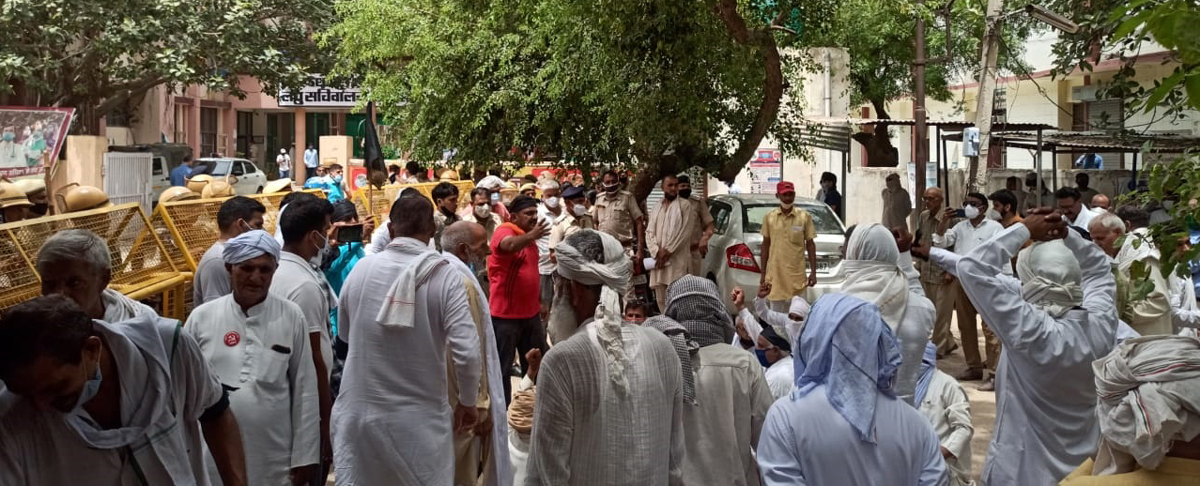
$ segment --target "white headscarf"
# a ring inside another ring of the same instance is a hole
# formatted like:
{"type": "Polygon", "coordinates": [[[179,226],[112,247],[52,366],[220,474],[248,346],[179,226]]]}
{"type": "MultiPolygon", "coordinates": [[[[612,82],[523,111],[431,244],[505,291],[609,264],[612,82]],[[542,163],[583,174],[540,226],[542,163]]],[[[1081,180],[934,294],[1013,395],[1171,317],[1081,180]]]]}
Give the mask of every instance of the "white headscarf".
{"type": "Polygon", "coordinates": [[[1081,274],[1079,264],[1074,255],[1061,240],[1038,242],[1018,253],[1017,270],[1022,282],[1022,295],[1025,300],[1056,318],[1082,303],[1081,274]]]}
{"type": "Polygon", "coordinates": [[[1123,343],[1107,356],[1093,363],[1097,390],[1099,423],[1102,435],[1093,470],[1098,476],[1132,471],[1137,464],[1149,469],[1156,469],[1175,440],[1190,441],[1200,436],[1200,339],[1184,336],[1158,335],[1132,339],[1123,343]]]}
{"type": "Polygon", "coordinates": [[[262,230],[251,230],[226,241],[222,256],[225,263],[235,265],[265,254],[270,256],[278,262],[282,246],[269,234],[262,230]]]}
{"type": "Polygon", "coordinates": [[[600,300],[593,319],[598,323],[597,337],[607,357],[609,378],[618,392],[624,393],[628,387],[624,372],[628,362],[621,335],[622,318],[621,296],[627,291],[632,270],[630,259],[625,256],[624,249],[620,242],[608,234],[585,229],[581,232],[591,232],[599,236],[603,245],[604,263],[591,261],[565,240],[556,246],[557,274],[563,278],[586,285],[602,285],[600,300]]]}
{"type": "Polygon", "coordinates": [[[480,180],[477,186],[487,189],[490,191],[499,190],[504,188],[506,184],[502,179],[496,176],[489,175],[480,180]]]}
{"type": "Polygon", "coordinates": [[[843,289],[844,293],[863,299],[878,306],[882,318],[894,332],[898,328],[906,309],[909,292],[907,279],[898,264],[900,255],[894,237],[888,229],[876,222],[856,227],[846,246],[846,257],[843,263],[847,276],[843,289]]]}

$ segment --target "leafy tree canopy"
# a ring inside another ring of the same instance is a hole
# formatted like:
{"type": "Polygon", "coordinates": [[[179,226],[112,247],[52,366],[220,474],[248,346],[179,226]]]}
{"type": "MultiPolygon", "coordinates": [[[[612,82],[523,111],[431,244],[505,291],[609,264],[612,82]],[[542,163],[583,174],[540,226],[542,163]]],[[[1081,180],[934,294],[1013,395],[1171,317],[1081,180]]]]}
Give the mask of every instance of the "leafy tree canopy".
{"type": "Polygon", "coordinates": [[[76,107],[81,118],[75,128],[85,133],[98,133],[98,121],[108,113],[133,106],[149,89],[164,84],[175,86],[198,84],[240,95],[237,79],[240,74],[256,77],[269,89],[299,87],[310,72],[320,72],[321,52],[311,40],[312,28],[321,28],[332,20],[332,0],[7,0],[0,5],[0,77],[9,81],[0,86],[0,104],[29,104],[76,107]]]}
{"type": "Polygon", "coordinates": [[[341,0],[336,7],[341,20],[324,38],[338,49],[340,74],[362,76],[364,86],[404,134],[403,139],[416,158],[438,159],[444,148],[456,148],[459,159],[481,164],[514,159],[531,152],[585,169],[618,163],[642,170],[649,183],[638,190],[647,192],[659,174],[698,165],[725,180],[732,180],[769,130],[785,150],[799,151],[802,99],[783,95],[798,86],[803,59],[788,48],[808,46],[809,33],[827,28],[834,1],[781,1],[768,5],[725,0],[691,2],[640,0],[613,3],[577,0],[341,0]],[[781,29],[801,25],[799,36],[781,29]]]}

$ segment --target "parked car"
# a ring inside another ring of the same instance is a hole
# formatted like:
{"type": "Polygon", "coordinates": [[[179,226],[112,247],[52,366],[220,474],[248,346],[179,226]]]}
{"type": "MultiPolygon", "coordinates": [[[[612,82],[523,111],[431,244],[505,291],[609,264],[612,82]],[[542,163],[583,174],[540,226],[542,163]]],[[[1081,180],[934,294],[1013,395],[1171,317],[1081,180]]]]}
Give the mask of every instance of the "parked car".
{"type": "Polygon", "coordinates": [[[258,168],[249,160],[237,158],[200,158],[193,163],[192,175],[197,175],[202,173],[211,175],[216,179],[227,178],[237,194],[242,195],[261,193],[267,182],[266,174],[258,168]]]}
{"type": "MultiPolygon", "coordinates": [[[[743,288],[749,300],[755,296],[764,270],[760,267],[762,239],[761,229],[764,217],[780,204],[773,195],[758,194],[715,195],[707,200],[714,222],[714,233],[708,244],[708,251],[702,266],[703,275],[716,283],[730,312],[735,312],[729,293],[736,287],[743,288]]],[[[841,254],[845,230],[842,222],[828,205],[813,199],[796,197],[795,207],[808,212],[812,218],[817,234],[815,241],[817,253],[817,285],[808,289],[806,298],[810,303],[822,295],[839,291],[843,281],[841,254]]]]}

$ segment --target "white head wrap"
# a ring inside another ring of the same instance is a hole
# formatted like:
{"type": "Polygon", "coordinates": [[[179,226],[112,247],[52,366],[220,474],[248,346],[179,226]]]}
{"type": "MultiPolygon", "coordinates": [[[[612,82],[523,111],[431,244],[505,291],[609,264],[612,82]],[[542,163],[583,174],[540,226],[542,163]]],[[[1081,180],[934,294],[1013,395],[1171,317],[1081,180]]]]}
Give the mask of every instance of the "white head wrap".
{"type": "Polygon", "coordinates": [[[279,261],[281,246],[270,234],[262,230],[251,230],[227,241],[222,255],[225,263],[235,265],[265,254],[270,255],[274,260],[279,261]]]}
{"type": "Polygon", "coordinates": [[[843,288],[843,292],[875,304],[879,307],[881,316],[893,331],[897,330],[906,309],[909,292],[907,280],[898,264],[900,255],[894,237],[888,229],[876,223],[857,226],[846,245],[846,258],[843,264],[847,272],[846,282],[843,288]]]}
{"type": "Polygon", "coordinates": [[[1038,242],[1019,253],[1017,263],[1017,272],[1022,282],[1022,296],[1028,302],[1045,311],[1055,318],[1061,317],[1067,311],[1082,304],[1081,277],[1080,266],[1074,255],[1060,239],[1046,242],[1038,242]]]}
{"type": "Polygon", "coordinates": [[[477,187],[481,187],[493,191],[503,189],[506,184],[500,177],[490,175],[483,178],[477,185],[477,187]]]}
{"type": "Polygon", "coordinates": [[[810,305],[803,298],[796,296],[798,297],[793,297],[789,306],[788,314],[800,316],[801,319],[806,319],[810,310],[810,305]]]}
{"type": "Polygon", "coordinates": [[[594,320],[599,323],[597,337],[607,357],[609,376],[618,392],[624,393],[627,388],[625,369],[628,364],[621,335],[622,318],[621,296],[627,291],[632,270],[631,261],[625,256],[624,249],[618,240],[607,234],[600,232],[593,232],[600,237],[603,245],[604,263],[590,261],[565,240],[556,246],[557,272],[562,278],[586,285],[602,285],[600,300],[595,312],[594,320]]]}
{"type": "Polygon", "coordinates": [[[1093,362],[1098,400],[1097,414],[1102,435],[1093,470],[1094,474],[1114,474],[1132,471],[1138,464],[1147,469],[1156,469],[1175,441],[1191,441],[1200,435],[1200,339],[1184,336],[1158,335],[1137,338],[1125,341],[1106,357],[1093,362]]]}

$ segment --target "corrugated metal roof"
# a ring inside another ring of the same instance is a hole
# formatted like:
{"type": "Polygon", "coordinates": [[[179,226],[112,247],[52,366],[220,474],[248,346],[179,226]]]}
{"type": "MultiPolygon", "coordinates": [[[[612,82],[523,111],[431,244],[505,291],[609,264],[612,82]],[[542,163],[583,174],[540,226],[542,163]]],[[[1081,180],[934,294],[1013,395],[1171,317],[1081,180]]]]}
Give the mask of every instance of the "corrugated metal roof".
{"type": "MultiPolygon", "coordinates": [[[[914,126],[917,120],[909,118],[873,119],[848,117],[810,117],[805,120],[813,124],[835,125],[865,125],[870,126],[884,124],[902,126],[914,126]]],[[[1040,123],[1022,122],[993,123],[993,131],[1051,130],[1057,129],[1056,126],[1040,123]]],[[[931,127],[938,127],[951,130],[960,130],[967,127],[975,126],[975,123],[961,120],[944,120],[928,119],[925,123],[931,127]]]]}
{"type": "MultiPolygon", "coordinates": [[[[1160,134],[1150,133],[1142,135],[1123,133],[1057,131],[1042,135],[1042,146],[1044,150],[1055,150],[1061,152],[1076,152],[1080,153],[1095,152],[1156,153],[1179,153],[1189,150],[1200,149],[1200,137],[1190,137],[1172,134],[1160,134]]],[[[1025,148],[1037,148],[1037,134],[1015,131],[1013,132],[997,132],[992,135],[1009,146],[1025,148]]]]}

